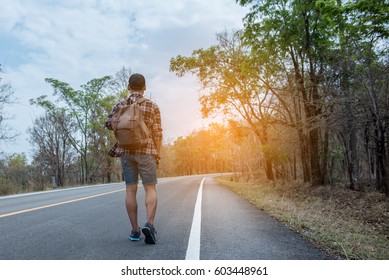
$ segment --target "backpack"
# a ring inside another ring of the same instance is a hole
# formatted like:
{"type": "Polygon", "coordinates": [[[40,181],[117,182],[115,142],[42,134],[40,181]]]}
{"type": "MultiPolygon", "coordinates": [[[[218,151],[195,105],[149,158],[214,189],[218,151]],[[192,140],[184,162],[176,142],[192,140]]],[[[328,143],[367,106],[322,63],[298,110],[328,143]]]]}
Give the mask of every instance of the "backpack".
{"type": "Polygon", "coordinates": [[[146,146],[149,138],[150,138],[150,131],[145,122],[144,123],[143,113],[140,107],[140,104],[148,99],[143,97],[131,104],[128,104],[128,101],[125,99],[121,101],[111,120],[111,125],[113,129],[116,140],[118,141],[117,146],[126,150],[132,150],[141,148],[146,146]]]}

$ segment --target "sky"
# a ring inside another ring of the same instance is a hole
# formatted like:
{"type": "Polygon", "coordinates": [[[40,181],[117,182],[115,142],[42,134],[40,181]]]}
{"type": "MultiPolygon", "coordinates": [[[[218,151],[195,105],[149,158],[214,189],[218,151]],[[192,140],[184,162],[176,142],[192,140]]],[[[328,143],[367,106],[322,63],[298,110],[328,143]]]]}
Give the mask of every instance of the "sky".
{"type": "Polygon", "coordinates": [[[180,136],[185,136],[195,130],[206,126],[209,121],[201,119],[199,99],[199,82],[191,75],[179,78],[173,73],[169,72],[170,59],[179,55],[188,56],[195,50],[201,48],[205,49],[216,43],[216,34],[225,31],[229,32],[243,28],[242,20],[249,9],[241,7],[233,0],[144,0],[62,0],[0,0],[0,63],[5,71],[1,75],[4,82],[9,82],[13,89],[15,102],[6,108],[7,115],[13,117],[6,123],[20,134],[13,142],[0,144],[0,150],[9,155],[13,153],[25,153],[29,158],[33,155],[30,147],[28,129],[32,127],[34,120],[43,114],[43,110],[29,103],[30,99],[43,95],[51,96],[53,91],[51,86],[45,82],[44,78],[52,78],[68,83],[71,87],[78,89],[92,79],[114,74],[124,67],[128,68],[134,73],[142,73],[147,79],[147,94],[151,95],[160,107],[165,141],[171,141],[180,136]]]}

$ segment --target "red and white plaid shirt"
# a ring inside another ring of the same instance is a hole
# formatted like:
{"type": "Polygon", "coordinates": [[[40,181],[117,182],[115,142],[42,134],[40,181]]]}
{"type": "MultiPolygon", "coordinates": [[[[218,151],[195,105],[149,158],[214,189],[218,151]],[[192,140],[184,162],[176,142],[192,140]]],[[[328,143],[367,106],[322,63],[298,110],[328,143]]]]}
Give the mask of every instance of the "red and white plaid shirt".
{"type": "MultiPolygon", "coordinates": [[[[125,150],[122,148],[117,147],[117,142],[110,150],[109,154],[114,157],[119,157],[124,154],[129,155],[134,155],[149,154],[159,156],[155,143],[162,140],[163,134],[162,136],[161,116],[159,108],[157,104],[147,98],[146,101],[144,101],[139,105],[141,109],[143,114],[144,120],[151,133],[151,137],[145,147],[135,150],[125,150]]],[[[109,130],[113,130],[111,123],[111,119],[121,102],[118,102],[113,108],[106,121],[105,125],[109,130]]],[[[133,103],[142,97],[142,94],[134,93],[129,96],[127,100],[129,105],[133,103]]]]}

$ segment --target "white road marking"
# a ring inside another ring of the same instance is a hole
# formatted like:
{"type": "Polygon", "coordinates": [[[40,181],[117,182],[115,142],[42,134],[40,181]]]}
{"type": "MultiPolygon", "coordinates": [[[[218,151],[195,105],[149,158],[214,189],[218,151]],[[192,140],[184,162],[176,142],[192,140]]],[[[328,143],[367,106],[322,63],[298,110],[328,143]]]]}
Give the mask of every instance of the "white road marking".
{"type": "Polygon", "coordinates": [[[125,190],[123,189],[119,189],[121,190],[117,190],[103,193],[86,197],[70,200],[52,204],[46,205],[45,205],[38,207],[22,210],[14,212],[3,214],[0,215],[0,218],[2,218],[6,217],[20,214],[34,211],[38,210],[52,207],[61,205],[75,202],[89,199],[97,197],[114,193],[125,190]]]}
{"type": "Polygon", "coordinates": [[[203,178],[200,185],[198,192],[194,210],[194,214],[190,233],[188,245],[186,255],[186,260],[199,260],[200,258],[200,251],[201,229],[201,215],[202,195],[202,191],[205,178],[203,178]]]}
{"type": "Polygon", "coordinates": [[[44,194],[60,192],[75,190],[79,190],[87,188],[91,188],[100,187],[106,186],[124,184],[122,183],[110,183],[108,184],[102,184],[85,186],[75,187],[59,189],[50,190],[34,192],[18,194],[2,196],[1,195],[0,200],[4,199],[9,199],[23,197],[27,196],[40,195],[44,195],[44,194]]]}

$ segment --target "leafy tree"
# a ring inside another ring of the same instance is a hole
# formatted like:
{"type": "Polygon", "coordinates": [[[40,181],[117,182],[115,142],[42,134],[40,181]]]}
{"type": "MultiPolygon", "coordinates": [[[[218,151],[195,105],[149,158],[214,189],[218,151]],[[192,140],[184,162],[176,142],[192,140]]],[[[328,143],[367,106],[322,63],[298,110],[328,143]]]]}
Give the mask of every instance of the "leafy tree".
{"type": "MultiPolygon", "coordinates": [[[[326,93],[320,90],[325,63],[327,58],[326,53],[333,45],[334,31],[334,25],[329,14],[328,2],[320,1],[287,1],[283,0],[269,1],[237,1],[242,5],[251,5],[251,11],[245,18],[244,41],[251,46],[254,54],[258,60],[272,62],[274,69],[284,69],[284,79],[288,78],[290,93],[295,95],[296,101],[294,111],[299,113],[299,109],[303,109],[303,114],[296,114],[296,123],[301,123],[299,132],[302,160],[304,167],[305,180],[309,178],[314,186],[324,182],[324,174],[321,168],[320,135],[326,128],[320,126],[320,120],[323,115],[323,105],[326,93]]],[[[331,13],[337,12],[331,9],[331,13]]]]}
{"type": "Polygon", "coordinates": [[[104,123],[106,120],[108,113],[112,108],[113,103],[117,102],[114,96],[106,96],[96,103],[96,107],[91,116],[91,128],[93,132],[90,136],[90,148],[91,158],[93,158],[93,162],[91,162],[91,178],[94,180],[111,182],[113,174],[118,173],[120,168],[112,157],[107,156],[110,149],[115,141],[114,135],[104,127],[104,123]]]}
{"type": "Polygon", "coordinates": [[[19,191],[25,191],[28,189],[29,185],[29,181],[28,166],[27,159],[25,154],[19,154],[15,153],[8,157],[7,162],[7,176],[8,180],[16,184],[19,191]]]}
{"type": "MultiPolygon", "coordinates": [[[[387,91],[384,85],[388,79],[388,62],[386,58],[388,54],[388,25],[389,16],[387,12],[389,5],[383,1],[336,1],[337,8],[340,12],[336,22],[338,39],[336,47],[325,71],[325,75],[332,101],[331,111],[334,133],[343,147],[344,157],[350,188],[359,188],[363,182],[365,172],[371,180],[374,179],[378,190],[389,193],[389,186],[387,175],[388,163],[387,138],[385,134],[386,119],[388,114],[387,105],[387,91]],[[366,161],[368,168],[364,168],[366,161]]],[[[332,151],[339,151],[339,147],[333,147],[332,151]]],[[[333,139],[331,143],[337,143],[333,139]]]]}
{"type": "Polygon", "coordinates": [[[91,161],[89,152],[92,146],[93,137],[95,133],[94,118],[100,104],[106,95],[108,86],[111,80],[110,75],[105,77],[92,80],[81,86],[81,90],[74,90],[69,84],[51,78],[45,79],[54,89],[53,95],[57,97],[56,104],[48,100],[46,95],[41,96],[34,100],[30,100],[31,103],[42,107],[47,111],[55,114],[60,111],[66,111],[74,126],[70,129],[69,127],[62,127],[69,138],[70,143],[76,151],[80,158],[81,166],[81,182],[84,183],[90,181],[91,161]]]}
{"type": "MultiPolygon", "coordinates": [[[[244,19],[245,25],[243,38],[246,44],[252,48],[253,54],[262,62],[272,62],[274,70],[283,69],[285,78],[289,83],[289,92],[296,98],[293,109],[299,129],[300,146],[304,172],[304,178],[310,177],[314,185],[322,183],[326,177],[330,130],[328,121],[334,108],[332,103],[333,93],[341,91],[348,101],[343,102],[347,117],[343,118],[345,130],[343,136],[349,165],[350,182],[352,186],[358,174],[356,135],[356,124],[352,117],[354,109],[351,102],[354,94],[350,78],[355,74],[350,66],[355,59],[355,51],[365,49],[361,44],[362,42],[371,46],[388,36],[388,2],[378,0],[370,1],[363,0],[355,1],[285,0],[241,0],[236,2],[244,6],[250,6],[251,10],[244,19]],[[340,76],[340,88],[328,87],[329,70],[334,70],[333,74],[340,76]],[[335,64],[340,62],[342,66],[334,68],[335,64]]],[[[365,53],[362,57],[373,58],[372,53],[365,53]]]]}

